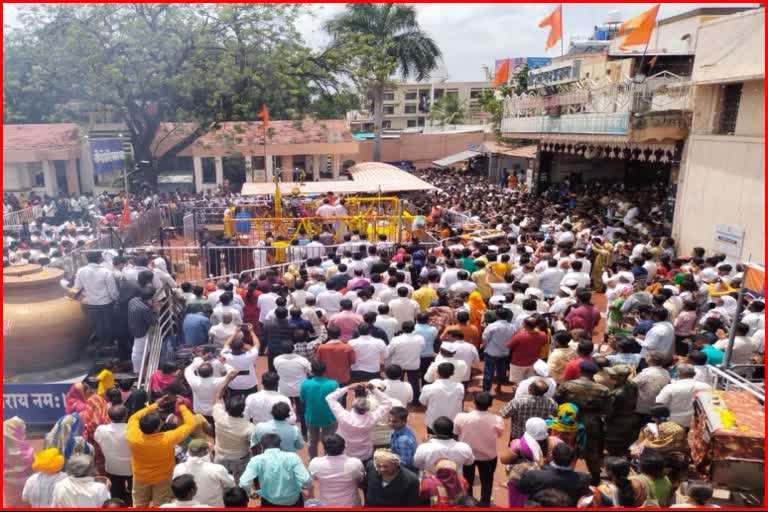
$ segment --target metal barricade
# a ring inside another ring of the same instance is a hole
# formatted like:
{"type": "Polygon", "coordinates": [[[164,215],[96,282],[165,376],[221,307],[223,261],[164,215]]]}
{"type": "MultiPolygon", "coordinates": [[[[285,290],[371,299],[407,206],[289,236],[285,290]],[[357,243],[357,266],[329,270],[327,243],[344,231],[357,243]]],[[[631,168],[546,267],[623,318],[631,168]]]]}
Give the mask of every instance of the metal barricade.
{"type": "Polygon", "coordinates": [[[141,363],[138,376],[137,387],[148,391],[151,376],[159,367],[162,354],[163,344],[168,337],[176,333],[175,326],[178,325],[176,301],[174,293],[167,285],[165,288],[165,297],[160,303],[157,322],[150,329],[148,333],[148,338],[143,351],[141,363]]]}
{"type": "Polygon", "coordinates": [[[761,403],[765,404],[765,390],[763,381],[752,382],[742,374],[747,374],[746,370],[752,370],[763,365],[736,365],[727,370],[722,369],[717,366],[708,366],[711,388],[725,391],[732,390],[743,390],[755,396],[761,403]]]}
{"type": "Polygon", "coordinates": [[[184,214],[182,221],[183,231],[183,235],[185,239],[189,242],[194,242],[196,237],[195,228],[195,221],[193,212],[189,212],[184,214]]]}
{"type": "Polygon", "coordinates": [[[8,213],[3,215],[3,230],[8,231],[20,231],[24,223],[31,224],[35,220],[32,207],[8,213]]]}

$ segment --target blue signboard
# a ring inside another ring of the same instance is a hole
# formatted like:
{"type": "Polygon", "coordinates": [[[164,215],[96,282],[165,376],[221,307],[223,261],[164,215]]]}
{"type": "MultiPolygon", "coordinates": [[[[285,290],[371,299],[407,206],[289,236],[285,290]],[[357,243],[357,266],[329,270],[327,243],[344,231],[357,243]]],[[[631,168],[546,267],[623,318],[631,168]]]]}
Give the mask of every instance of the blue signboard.
{"type": "Polygon", "coordinates": [[[530,69],[536,68],[548,65],[551,61],[551,59],[547,57],[526,57],[526,63],[530,69]]]}
{"type": "Polygon", "coordinates": [[[90,139],[94,174],[99,174],[113,172],[123,172],[125,168],[125,155],[121,139],[90,139]]]}
{"type": "Polygon", "coordinates": [[[3,384],[3,397],[4,401],[3,416],[4,420],[17,416],[22,419],[28,424],[43,424],[52,425],[60,418],[65,415],[65,396],[72,384],[67,382],[62,384],[3,384]]]}

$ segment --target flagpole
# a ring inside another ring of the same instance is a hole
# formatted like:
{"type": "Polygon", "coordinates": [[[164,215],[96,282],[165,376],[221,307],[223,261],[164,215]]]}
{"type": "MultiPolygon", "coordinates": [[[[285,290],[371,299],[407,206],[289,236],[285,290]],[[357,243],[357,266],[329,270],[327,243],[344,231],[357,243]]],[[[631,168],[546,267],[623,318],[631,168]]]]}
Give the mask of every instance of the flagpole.
{"type": "Polygon", "coordinates": [[[561,53],[561,57],[565,56],[564,55],[564,45],[563,41],[564,37],[563,28],[563,5],[561,2],[560,7],[560,15],[561,35],[560,39],[561,53]]]}

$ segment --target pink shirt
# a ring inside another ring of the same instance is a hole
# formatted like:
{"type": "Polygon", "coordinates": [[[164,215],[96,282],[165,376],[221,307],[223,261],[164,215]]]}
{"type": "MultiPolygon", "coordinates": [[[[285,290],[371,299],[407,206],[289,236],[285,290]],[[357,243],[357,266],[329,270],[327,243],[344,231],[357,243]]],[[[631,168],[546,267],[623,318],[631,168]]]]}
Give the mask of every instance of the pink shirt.
{"type": "Polygon", "coordinates": [[[364,321],[361,315],[358,314],[351,311],[341,311],[332,316],[329,321],[328,326],[335,326],[341,329],[341,334],[339,339],[343,341],[349,341],[359,325],[364,321]]]}
{"type": "Polygon", "coordinates": [[[371,439],[371,431],[376,427],[378,422],[387,415],[392,406],[392,402],[389,397],[377,389],[371,390],[380,405],[365,414],[359,414],[353,411],[348,411],[337,401],[347,391],[342,387],[326,396],[326,401],[338,422],[337,434],[344,438],[346,445],[346,455],[357,458],[363,461],[373,458],[373,445],[371,439]]]}
{"type": "Polygon", "coordinates": [[[359,498],[357,490],[360,482],[364,479],[365,473],[363,465],[359,459],[345,455],[317,457],[309,461],[308,470],[313,478],[319,482],[319,498],[323,507],[360,507],[359,498]]]}
{"type": "Polygon", "coordinates": [[[697,311],[682,311],[677,317],[674,324],[675,330],[675,335],[680,336],[688,336],[693,334],[694,329],[697,318],[697,311]]]}
{"type": "Polygon", "coordinates": [[[454,420],[454,432],[458,437],[459,441],[467,443],[472,449],[476,460],[484,461],[493,459],[497,457],[497,449],[496,440],[501,437],[504,430],[504,423],[502,418],[495,414],[485,411],[479,411],[475,410],[470,412],[457,414],[454,420]]]}

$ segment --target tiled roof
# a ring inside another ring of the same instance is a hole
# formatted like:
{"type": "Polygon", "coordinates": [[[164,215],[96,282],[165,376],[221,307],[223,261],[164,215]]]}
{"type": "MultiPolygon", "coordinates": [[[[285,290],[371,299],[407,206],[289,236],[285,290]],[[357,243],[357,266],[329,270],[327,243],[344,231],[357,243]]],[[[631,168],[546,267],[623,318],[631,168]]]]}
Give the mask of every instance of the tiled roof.
{"type": "MultiPolygon", "coordinates": [[[[306,119],[299,123],[294,121],[270,120],[268,129],[272,129],[274,135],[268,139],[268,144],[301,144],[354,142],[353,138],[345,120],[316,120],[306,119]]],[[[178,155],[183,156],[190,156],[194,148],[219,147],[231,147],[232,149],[263,145],[263,126],[261,121],[244,121],[240,122],[222,122],[219,128],[203,135],[178,155]]],[[[161,155],[193,131],[197,125],[193,123],[162,123],[155,138],[154,147],[160,146],[155,154],[161,155]]]]}
{"type": "Polygon", "coordinates": [[[79,145],[79,129],[77,125],[72,123],[62,123],[60,124],[34,124],[12,125],[3,125],[3,150],[13,151],[48,150],[65,150],[73,148],[79,145]]]}

